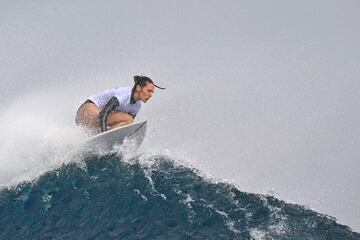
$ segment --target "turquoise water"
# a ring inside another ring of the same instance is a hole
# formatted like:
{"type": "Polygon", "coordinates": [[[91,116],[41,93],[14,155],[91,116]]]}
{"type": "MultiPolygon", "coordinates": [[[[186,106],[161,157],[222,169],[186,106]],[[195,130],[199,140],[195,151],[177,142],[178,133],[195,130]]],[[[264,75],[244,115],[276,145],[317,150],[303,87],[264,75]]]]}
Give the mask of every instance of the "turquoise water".
{"type": "Polygon", "coordinates": [[[0,239],[172,239],[300,239],[338,240],[347,239],[360,239],[360,234],[353,232],[350,228],[336,223],[335,219],[315,212],[299,205],[286,203],[273,197],[244,192],[231,184],[215,182],[203,178],[193,169],[177,164],[169,157],[153,155],[151,164],[142,164],[139,157],[124,161],[117,154],[103,156],[91,155],[84,157],[84,164],[72,163],[45,174],[33,182],[24,182],[14,188],[0,190],[0,239]]]}

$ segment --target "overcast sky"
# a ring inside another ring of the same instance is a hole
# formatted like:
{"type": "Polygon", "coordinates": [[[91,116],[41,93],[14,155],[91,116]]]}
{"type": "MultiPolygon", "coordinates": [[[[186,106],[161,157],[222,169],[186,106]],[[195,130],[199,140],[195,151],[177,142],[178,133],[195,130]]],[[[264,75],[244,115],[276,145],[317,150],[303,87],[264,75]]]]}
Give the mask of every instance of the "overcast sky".
{"type": "MultiPolygon", "coordinates": [[[[0,0],[0,101],[3,114],[0,118],[2,134],[0,151],[3,170],[9,159],[9,149],[26,152],[33,145],[32,140],[22,145],[24,130],[13,130],[25,126],[27,135],[31,128],[35,131],[49,121],[62,125],[72,125],[76,109],[88,96],[111,87],[131,85],[133,74],[149,75],[158,85],[167,87],[166,91],[157,90],[151,100],[143,108],[137,120],[149,119],[145,151],[167,151],[179,158],[185,158],[205,173],[235,183],[242,190],[259,193],[272,193],[287,201],[307,205],[322,213],[336,217],[340,222],[360,231],[360,91],[360,30],[360,2],[356,0],[328,1],[138,1],[35,1],[0,0]]],[[[26,158],[15,163],[25,164],[26,158]]]]}

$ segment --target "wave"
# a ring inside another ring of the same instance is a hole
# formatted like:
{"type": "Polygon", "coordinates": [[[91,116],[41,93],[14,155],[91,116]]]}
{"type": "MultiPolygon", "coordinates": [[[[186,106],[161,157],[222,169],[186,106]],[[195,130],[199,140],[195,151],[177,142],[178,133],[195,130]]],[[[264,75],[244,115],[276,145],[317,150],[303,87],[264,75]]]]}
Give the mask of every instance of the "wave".
{"type": "Polygon", "coordinates": [[[0,193],[0,239],[201,239],[328,239],[360,239],[360,235],[346,226],[338,224],[334,218],[320,214],[303,206],[287,203],[271,196],[243,192],[231,184],[212,181],[203,177],[194,169],[179,164],[169,157],[158,155],[149,157],[142,155],[125,160],[117,154],[101,156],[94,154],[85,156],[82,163],[69,163],[46,173],[33,182],[24,182],[12,188],[2,189],[0,193]],[[143,158],[152,158],[144,164],[143,158]]]}

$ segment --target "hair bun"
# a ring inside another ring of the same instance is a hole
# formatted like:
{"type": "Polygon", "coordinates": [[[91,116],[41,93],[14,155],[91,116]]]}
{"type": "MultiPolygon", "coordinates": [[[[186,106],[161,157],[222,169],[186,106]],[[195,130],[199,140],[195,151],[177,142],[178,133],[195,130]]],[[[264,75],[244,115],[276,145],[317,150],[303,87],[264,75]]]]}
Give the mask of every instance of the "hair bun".
{"type": "Polygon", "coordinates": [[[134,81],[135,83],[139,81],[140,79],[141,81],[141,76],[135,75],[134,77],[134,81]]]}

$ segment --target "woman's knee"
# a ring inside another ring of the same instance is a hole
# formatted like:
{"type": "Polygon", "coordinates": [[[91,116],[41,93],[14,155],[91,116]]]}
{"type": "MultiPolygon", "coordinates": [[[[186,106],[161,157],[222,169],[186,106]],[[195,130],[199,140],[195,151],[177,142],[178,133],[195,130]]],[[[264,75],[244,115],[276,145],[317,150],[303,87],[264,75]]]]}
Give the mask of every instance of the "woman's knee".
{"type": "Polygon", "coordinates": [[[126,113],[125,120],[127,123],[133,123],[133,117],[131,115],[127,114],[126,113]]]}
{"type": "Polygon", "coordinates": [[[128,124],[133,123],[133,117],[127,113],[121,112],[114,112],[110,114],[108,118],[108,123],[111,124],[115,124],[123,122],[128,124]]]}

